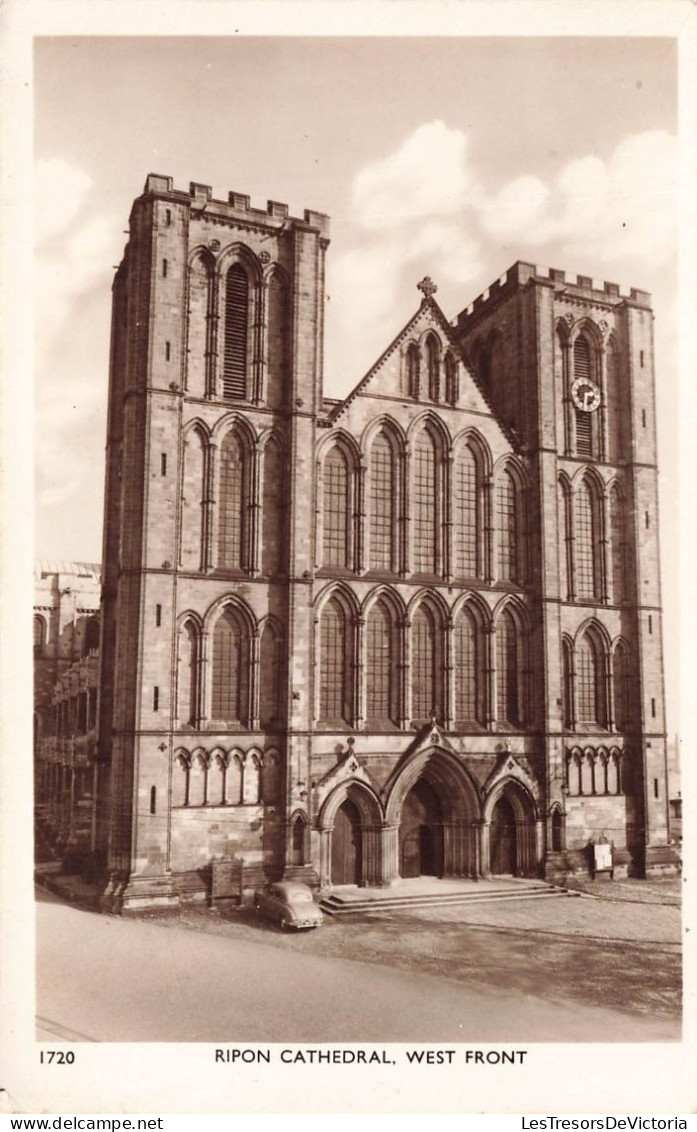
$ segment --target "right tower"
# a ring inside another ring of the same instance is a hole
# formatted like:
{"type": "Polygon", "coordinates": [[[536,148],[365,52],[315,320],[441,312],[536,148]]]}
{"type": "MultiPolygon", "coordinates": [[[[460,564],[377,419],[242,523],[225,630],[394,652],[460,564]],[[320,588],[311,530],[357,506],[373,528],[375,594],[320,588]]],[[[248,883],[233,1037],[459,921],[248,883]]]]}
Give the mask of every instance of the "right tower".
{"type": "Polygon", "coordinates": [[[551,880],[587,864],[591,843],[604,838],[615,844],[615,866],[620,872],[651,873],[676,867],[669,839],[659,546],[653,323],[650,294],[639,290],[621,291],[618,285],[518,262],[457,318],[457,337],[496,415],[516,436],[531,476],[530,521],[534,600],[539,606],[533,671],[544,673],[544,719],[547,784],[547,875],[551,880]]]}

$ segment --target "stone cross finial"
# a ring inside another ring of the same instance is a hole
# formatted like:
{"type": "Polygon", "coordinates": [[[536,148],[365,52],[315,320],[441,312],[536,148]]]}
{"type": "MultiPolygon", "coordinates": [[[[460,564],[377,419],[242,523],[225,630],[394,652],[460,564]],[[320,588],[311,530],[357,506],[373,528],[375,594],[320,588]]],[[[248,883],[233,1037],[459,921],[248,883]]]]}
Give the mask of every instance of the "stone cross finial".
{"type": "Polygon", "coordinates": [[[426,276],[417,284],[417,288],[423,293],[424,298],[423,302],[429,299],[438,291],[437,285],[433,283],[432,279],[428,276],[426,276]]]}

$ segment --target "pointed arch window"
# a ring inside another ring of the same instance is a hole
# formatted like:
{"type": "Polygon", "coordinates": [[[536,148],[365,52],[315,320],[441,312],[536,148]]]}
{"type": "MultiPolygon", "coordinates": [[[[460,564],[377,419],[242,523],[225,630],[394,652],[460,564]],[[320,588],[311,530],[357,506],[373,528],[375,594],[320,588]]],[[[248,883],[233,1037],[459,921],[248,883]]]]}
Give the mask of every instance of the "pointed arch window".
{"type": "Polygon", "coordinates": [[[516,623],[508,609],[503,610],[496,627],[496,676],[498,721],[516,726],[522,723],[520,706],[521,700],[521,643],[516,623]]]}
{"type": "Polygon", "coordinates": [[[306,821],[302,815],[297,815],[293,820],[291,830],[291,861],[293,865],[303,865],[305,862],[305,836],[307,825],[306,821]]]}
{"type": "Polygon", "coordinates": [[[434,712],[437,719],[443,719],[443,654],[442,631],[439,620],[431,609],[422,605],[415,612],[412,623],[412,716],[415,721],[427,722],[434,712]]]}
{"type": "Polygon", "coordinates": [[[414,451],[413,503],[414,523],[414,572],[432,574],[436,573],[437,539],[437,516],[436,479],[437,467],[435,442],[427,430],[423,430],[417,439],[414,451]]]}
{"type": "Polygon", "coordinates": [[[477,620],[471,611],[466,608],[461,611],[456,620],[454,628],[455,663],[455,717],[458,722],[485,722],[484,707],[485,672],[484,665],[484,652],[482,636],[477,620]]]}
{"type": "Polygon", "coordinates": [[[572,729],[574,724],[573,693],[573,655],[571,642],[564,638],[562,645],[562,724],[565,730],[572,729]]]}
{"type": "Polygon", "coordinates": [[[187,372],[186,385],[190,396],[204,398],[209,388],[209,350],[210,316],[212,285],[210,269],[203,255],[199,253],[194,257],[189,268],[188,285],[188,314],[186,368],[187,372]]]}
{"type": "Polygon", "coordinates": [[[380,599],[370,611],[367,621],[366,632],[366,712],[369,721],[399,724],[398,680],[398,638],[392,615],[386,603],[380,599]]]}
{"type": "Polygon", "coordinates": [[[282,570],[282,549],[284,533],[284,521],[285,509],[283,505],[284,482],[281,449],[275,437],[271,437],[265,447],[263,459],[262,572],[266,575],[276,575],[282,570]]]}
{"type": "Polygon", "coordinates": [[[351,725],[353,721],[353,701],[352,688],[353,666],[353,627],[343,606],[336,598],[331,598],[322,611],[320,625],[320,718],[325,721],[351,725]]]}
{"type": "Polygon", "coordinates": [[[408,396],[418,401],[420,395],[419,380],[419,372],[420,364],[418,348],[415,343],[411,343],[407,351],[406,361],[407,383],[408,396]]]}
{"type": "Polygon", "coordinates": [[[35,615],[33,619],[33,649],[34,657],[43,657],[46,645],[46,621],[41,615],[35,615]]]}
{"type": "Polygon", "coordinates": [[[205,442],[198,429],[194,428],[185,436],[184,444],[180,553],[180,564],[184,569],[199,571],[202,567],[203,537],[202,539],[205,465],[205,442]]]}
{"type": "Polygon", "coordinates": [[[181,726],[195,726],[198,721],[198,676],[199,640],[196,625],[187,620],[180,629],[179,636],[177,686],[177,718],[181,726]]]}
{"type": "Polygon", "coordinates": [[[284,278],[276,269],[268,282],[267,300],[267,404],[273,408],[280,408],[285,404],[286,398],[288,339],[288,290],[284,278]]]}
{"type": "Polygon", "coordinates": [[[237,434],[233,431],[226,435],[221,447],[220,463],[219,512],[218,554],[218,565],[223,568],[240,570],[245,568],[245,520],[248,472],[245,448],[237,434]]]}
{"type": "Polygon", "coordinates": [[[450,406],[455,406],[457,402],[459,394],[457,376],[457,363],[452,353],[450,351],[446,354],[445,361],[445,400],[450,406]]]}
{"type": "Polygon", "coordinates": [[[571,533],[571,519],[569,491],[565,482],[560,480],[558,486],[558,504],[559,574],[560,596],[562,601],[569,600],[571,591],[570,582],[571,578],[570,557],[571,533]]]}
{"type": "Polygon", "coordinates": [[[605,680],[605,669],[602,649],[593,635],[585,633],[578,644],[576,651],[576,693],[577,718],[580,724],[593,724],[605,727],[607,720],[604,686],[605,680]]]}
{"type": "Polygon", "coordinates": [[[631,695],[629,651],[627,645],[621,641],[616,645],[613,657],[613,681],[614,715],[615,725],[618,731],[624,732],[631,728],[631,695]]]}
{"type": "Polygon", "coordinates": [[[429,398],[435,402],[439,402],[440,398],[440,352],[438,343],[434,336],[430,336],[426,343],[426,359],[428,378],[429,398]]]}
{"type": "Polygon", "coordinates": [[[246,272],[240,264],[233,264],[227,273],[226,280],[223,369],[223,397],[228,400],[246,400],[248,396],[247,361],[248,347],[249,297],[249,283],[246,272]]]}
{"type": "MultiPolygon", "coordinates": [[[[594,454],[594,429],[593,414],[580,409],[575,406],[576,442],[576,455],[583,458],[592,458],[594,454]]],[[[574,380],[581,379],[589,381],[593,378],[592,354],[588,339],[581,333],[575,340],[573,348],[573,360],[574,380]]]]}
{"type": "Polygon", "coordinates": [[[212,718],[217,721],[246,725],[248,718],[249,670],[249,637],[245,622],[236,610],[229,608],[218,618],[213,634],[212,667],[212,718]]]}
{"type": "Polygon", "coordinates": [[[478,463],[472,448],[468,445],[460,445],[456,455],[454,470],[455,565],[456,576],[473,577],[481,576],[479,544],[481,480],[478,463]]]}
{"type": "Polygon", "coordinates": [[[261,635],[259,669],[259,709],[260,727],[271,728],[278,725],[280,718],[280,707],[279,703],[281,682],[281,664],[282,656],[280,636],[272,624],[267,623],[261,635]]]}
{"type": "Polygon", "coordinates": [[[524,572],[522,568],[523,550],[522,493],[510,471],[505,467],[499,478],[497,493],[498,572],[499,581],[522,582],[524,572]]]}
{"type": "Polygon", "coordinates": [[[323,469],[323,562],[325,566],[349,567],[349,471],[346,457],[339,446],[335,445],[326,456],[323,469]]]}
{"type": "Polygon", "coordinates": [[[587,480],[583,480],[578,488],[575,501],[575,544],[576,596],[582,600],[600,599],[600,520],[597,493],[593,487],[587,480]]]}
{"type": "Polygon", "coordinates": [[[621,394],[619,379],[619,358],[614,340],[611,338],[608,344],[606,355],[607,420],[608,444],[608,459],[610,463],[617,463],[622,457],[622,417],[621,394]]]}
{"type": "Polygon", "coordinates": [[[625,526],[624,508],[621,493],[618,487],[614,485],[611,490],[609,500],[611,574],[613,602],[618,605],[626,599],[625,563],[626,559],[625,526]]]}
{"type": "Polygon", "coordinates": [[[370,569],[388,571],[394,571],[393,551],[394,543],[395,491],[394,457],[391,443],[384,432],[380,432],[372,445],[370,460],[370,569]]]}

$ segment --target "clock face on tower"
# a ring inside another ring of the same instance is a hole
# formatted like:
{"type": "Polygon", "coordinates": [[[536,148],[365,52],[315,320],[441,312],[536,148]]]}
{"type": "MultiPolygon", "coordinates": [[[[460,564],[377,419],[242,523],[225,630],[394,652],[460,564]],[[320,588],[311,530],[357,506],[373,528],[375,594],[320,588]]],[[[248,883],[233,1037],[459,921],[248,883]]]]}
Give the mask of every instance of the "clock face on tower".
{"type": "Polygon", "coordinates": [[[581,410],[587,412],[592,412],[598,408],[601,398],[600,390],[594,382],[586,378],[577,378],[573,383],[571,387],[571,394],[574,404],[581,410]]]}

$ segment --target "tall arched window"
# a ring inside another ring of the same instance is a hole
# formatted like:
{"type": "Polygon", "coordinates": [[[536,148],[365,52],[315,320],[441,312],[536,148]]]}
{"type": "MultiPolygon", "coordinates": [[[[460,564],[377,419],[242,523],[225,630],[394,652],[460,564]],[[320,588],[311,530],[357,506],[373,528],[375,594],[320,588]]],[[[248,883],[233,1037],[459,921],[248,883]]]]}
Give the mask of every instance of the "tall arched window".
{"type": "Polygon", "coordinates": [[[320,718],[324,721],[351,725],[353,721],[353,701],[352,688],[353,666],[353,627],[343,606],[336,598],[331,598],[322,611],[320,625],[320,718]]]}
{"type": "Polygon", "coordinates": [[[601,594],[600,581],[600,517],[596,490],[587,480],[583,480],[578,487],[575,500],[575,544],[576,596],[582,600],[599,599],[601,594]]]}
{"type": "Polygon", "coordinates": [[[273,408],[280,408],[285,404],[286,398],[288,343],[288,296],[285,281],[279,271],[275,271],[268,282],[267,300],[267,404],[273,408]]]}
{"type": "Polygon", "coordinates": [[[569,488],[565,482],[560,480],[558,486],[558,500],[559,574],[560,596],[562,601],[568,600],[570,596],[570,581],[571,577],[570,560],[571,517],[570,508],[569,488]]]}
{"type": "Polygon", "coordinates": [[[522,581],[522,572],[521,568],[523,548],[522,542],[521,503],[518,486],[510,472],[506,467],[499,476],[497,491],[498,574],[499,581],[518,582],[522,581]]]}
{"type": "MultiPolygon", "coordinates": [[[[575,407],[576,441],[576,455],[585,458],[592,458],[594,455],[592,414],[575,407]]],[[[592,380],[592,358],[590,345],[586,337],[582,334],[576,338],[573,348],[573,357],[574,379],[592,380]]]]}
{"type": "Polygon", "coordinates": [[[235,432],[231,431],[227,433],[221,446],[219,492],[218,565],[228,569],[245,569],[244,524],[246,507],[247,483],[245,452],[242,442],[235,432]]]}
{"type": "Polygon", "coordinates": [[[477,461],[473,450],[467,445],[460,445],[456,454],[454,468],[454,478],[455,564],[455,572],[457,576],[473,577],[481,575],[478,550],[480,522],[480,479],[477,461]]]}
{"type": "Polygon", "coordinates": [[[432,574],[436,572],[437,520],[436,477],[437,467],[435,442],[427,430],[421,430],[414,448],[413,504],[414,572],[432,574]]]}
{"type": "Polygon", "coordinates": [[[211,272],[203,254],[198,253],[190,263],[188,279],[188,323],[186,364],[187,372],[187,391],[190,396],[202,398],[206,396],[208,387],[209,331],[211,293],[211,272]]]}
{"type": "Polygon", "coordinates": [[[41,615],[35,615],[33,619],[33,647],[34,657],[40,657],[44,655],[46,640],[46,621],[41,615]]]}
{"type": "Polygon", "coordinates": [[[440,352],[438,341],[435,337],[430,336],[426,343],[426,360],[428,375],[429,398],[437,403],[440,399],[440,362],[439,358],[440,352]]]}
{"type": "Polygon", "coordinates": [[[278,443],[273,436],[265,446],[263,459],[262,572],[267,575],[279,574],[282,568],[282,550],[284,530],[284,481],[281,451],[278,443]]]}
{"type": "Polygon", "coordinates": [[[340,447],[335,445],[326,456],[323,468],[323,562],[325,566],[336,566],[344,568],[349,567],[349,503],[348,499],[349,479],[347,460],[340,447]]]}
{"type": "Polygon", "coordinates": [[[229,400],[244,400],[248,398],[248,377],[247,370],[249,305],[249,283],[246,273],[240,264],[233,264],[226,275],[223,375],[223,397],[229,400]]]}
{"type": "Polygon", "coordinates": [[[615,648],[613,656],[613,688],[615,728],[619,731],[628,731],[631,727],[631,681],[629,652],[628,647],[623,641],[619,641],[615,648]]]}
{"type": "Polygon", "coordinates": [[[497,709],[499,721],[515,725],[522,724],[520,705],[522,699],[520,681],[522,674],[521,643],[516,623],[509,610],[504,609],[496,624],[496,667],[497,709]]]}
{"type": "Polygon", "coordinates": [[[420,395],[419,378],[420,361],[418,347],[413,342],[408,348],[406,360],[407,386],[408,396],[418,401],[420,395]]]}
{"type": "Polygon", "coordinates": [[[198,634],[195,624],[190,621],[186,621],[179,631],[178,669],[177,674],[177,718],[182,726],[196,725],[198,721],[198,634]]]}
{"type": "Polygon", "coordinates": [[[279,702],[281,682],[281,641],[273,625],[267,622],[261,635],[259,659],[259,718],[261,728],[271,728],[277,725],[280,719],[280,711],[279,702]]]}
{"type": "Polygon", "coordinates": [[[614,485],[610,491],[609,502],[611,579],[612,583],[612,597],[615,604],[619,604],[626,599],[625,575],[625,560],[626,556],[624,507],[622,497],[618,486],[614,485]]]}
{"type": "Polygon", "coordinates": [[[303,816],[298,815],[292,820],[291,833],[291,863],[294,865],[301,865],[305,863],[305,833],[307,824],[303,816]]]}
{"type": "Polygon", "coordinates": [[[366,628],[366,712],[368,721],[399,724],[398,668],[398,657],[399,642],[394,620],[386,603],[379,599],[369,612],[366,628]]]}
{"type": "Polygon", "coordinates": [[[594,635],[586,632],[576,647],[576,709],[577,719],[580,724],[594,724],[606,727],[607,716],[605,704],[605,668],[602,648],[594,635]]]}
{"type": "Polygon", "coordinates": [[[198,429],[194,428],[187,433],[184,443],[180,553],[180,564],[185,569],[196,571],[202,569],[202,535],[205,462],[205,441],[198,429]]]}
{"type": "Polygon", "coordinates": [[[475,617],[469,609],[465,608],[461,611],[456,620],[454,628],[455,663],[455,717],[458,722],[475,722],[484,723],[485,682],[484,652],[482,635],[475,617]]]}
{"type": "Polygon", "coordinates": [[[574,718],[573,701],[573,655],[571,642],[565,638],[562,643],[562,725],[567,731],[573,727],[574,718]]]}
{"type": "Polygon", "coordinates": [[[442,630],[439,617],[426,606],[422,605],[415,612],[412,623],[412,653],[411,657],[412,677],[412,718],[418,722],[427,722],[434,712],[436,718],[442,720],[444,714],[443,691],[443,653],[442,630]]]}
{"type": "Polygon", "coordinates": [[[612,337],[608,343],[606,354],[607,421],[608,445],[608,462],[617,463],[622,457],[622,413],[619,371],[619,359],[614,340],[612,337]]]}
{"type": "Polygon", "coordinates": [[[213,636],[212,665],[212,718],[217,721],[246,724],[248,719],[249,671],[249,642],[247,628],[240,614],[232,608],[227,608],[215,624],[213,636]]]}
{"type": "Polygon", "coordinates": [[[394,552],[395,489],[394,460],[392,446],[385,432],[380,432],[373,443],[370,454],[370,568],[375,570],[390,571],[394,570],[393,556],[394,552]]]}
{"type": "Polygon", "coordinates": [[[456,405],[458,398],[457,363],[452,353],[450,351],[446,354],[445,361],[445,399],[448,404],[452,406],[456,405]]]}

